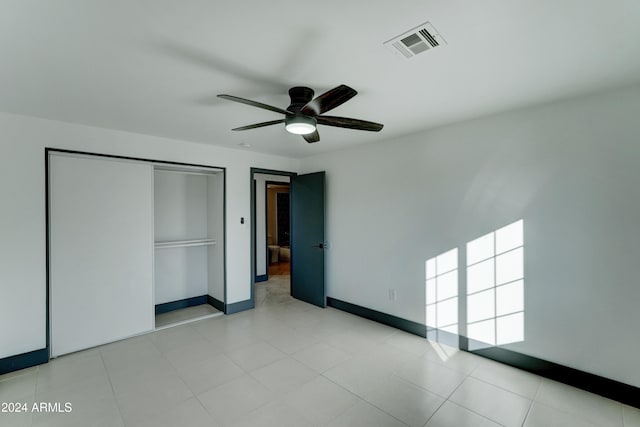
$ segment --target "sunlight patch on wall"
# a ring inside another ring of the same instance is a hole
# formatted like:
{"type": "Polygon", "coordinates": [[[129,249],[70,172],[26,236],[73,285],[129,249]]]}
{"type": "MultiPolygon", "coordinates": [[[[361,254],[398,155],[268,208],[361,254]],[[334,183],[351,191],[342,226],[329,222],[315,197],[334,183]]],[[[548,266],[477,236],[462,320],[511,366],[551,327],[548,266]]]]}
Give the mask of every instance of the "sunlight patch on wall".
{"type": "Polygon", "coordinates": [[[467,338],[492,346],[524,341],[524,248],[523,219],[513,223],[467,243],[467,338]]]}
{"type": "Polygon", "coordinates": [[[432,328],[458,335],[458,250],[456,248],[429,259],[425,263],[426,291],[426,321],[427,329],[432,328]]]}

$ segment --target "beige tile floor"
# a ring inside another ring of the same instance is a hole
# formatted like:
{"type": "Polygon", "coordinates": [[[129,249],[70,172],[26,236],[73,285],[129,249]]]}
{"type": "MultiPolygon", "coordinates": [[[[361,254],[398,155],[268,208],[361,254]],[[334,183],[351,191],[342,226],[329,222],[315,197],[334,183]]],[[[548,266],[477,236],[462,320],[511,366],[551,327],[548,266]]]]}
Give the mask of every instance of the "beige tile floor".
{"type": "Polygon", "coordinates": [[[368,426],[488,427],[493,426],[556,427],[563,426],[640,427],[640,410],[463,352],[330,308],[320,309],[293,299],[288,295],[288,283],[283,276],[274,276],[271,281],[256,285],[256,309],[232,315],[197,321],[55,359],[51,363],[0,376],[0,402],[70,402],[73,410],[68,413],[0,413],[0,426],[165,426],[169,427],[230,426],[368,426]]]}

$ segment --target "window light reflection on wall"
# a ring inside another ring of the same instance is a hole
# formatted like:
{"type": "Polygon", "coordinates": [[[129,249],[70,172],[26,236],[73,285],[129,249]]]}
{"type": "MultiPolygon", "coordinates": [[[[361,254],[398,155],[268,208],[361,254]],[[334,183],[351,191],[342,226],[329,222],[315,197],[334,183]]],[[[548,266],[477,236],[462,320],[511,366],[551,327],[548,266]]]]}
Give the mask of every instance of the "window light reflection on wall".
{"type": "Polygon", "coordinates": [[[494,346],[524,341],[524,247],[523,220],[519,220],[467,243],[467,336],[472,340],[494,346]]]}
{"type": "Polygon", "coordinates": [[[426,324],[428,330],[436,329],[458,335],[458,250],[456,248],[429,259],[425,263],[426,291],[426,324]]]}

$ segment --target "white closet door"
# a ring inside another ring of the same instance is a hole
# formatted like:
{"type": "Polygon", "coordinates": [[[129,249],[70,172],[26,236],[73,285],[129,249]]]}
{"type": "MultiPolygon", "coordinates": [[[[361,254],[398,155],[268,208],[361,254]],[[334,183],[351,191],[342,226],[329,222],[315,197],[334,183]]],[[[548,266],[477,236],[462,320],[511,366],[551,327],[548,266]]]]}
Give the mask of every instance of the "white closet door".
{"type": "Polygon", "coordinates": [[[50,156],[50,308],[51,354],[56,356],[102,344],[150,330],[154,328],[153,277],[153,175],[152,165],[93,157],[76,157],[56,154],[50,156]]]}

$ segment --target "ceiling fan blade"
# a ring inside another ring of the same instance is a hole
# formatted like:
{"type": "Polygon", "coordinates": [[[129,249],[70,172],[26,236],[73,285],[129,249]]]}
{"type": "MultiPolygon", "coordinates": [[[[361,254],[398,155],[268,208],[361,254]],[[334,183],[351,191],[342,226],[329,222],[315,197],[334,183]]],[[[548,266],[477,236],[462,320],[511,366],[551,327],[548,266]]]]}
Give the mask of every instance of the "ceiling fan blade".
{"type": "Polygon", "coordinates": [[[266,104],[251,100],[230,95],[223,94],[219,94],[217,97],[228,100],[256,107],[275,112],[287,115],[293,114],[292,113],[282,109],[266,104]]]}
{"type": "Polygon", "coordinates": [[[264,122],[259,123],[240,127],[232,129],[234,131],[240,131],[253,129],[272,125],[282,123],[284,123],[285,119],[279,119],[281,120],[276,120],[272,121],[264,122]]]}
{"type": "Polygon", "coordinates": [[[309,133],[311,134],[302,135],[305,140],[309,143],[314,143],[319,141],[321,139],[317,130],[313,131],[315,132],[309,133]]]}
{"type": "Polygon", "coordinates": [[[383,124],[367,121],[356,119],[342,117],[328,116],[317,116],[316,119],[318,124],[326,125],[330,126],[347,128],[351,129],[378,132],[383,128],[383,124]]]}
{"type": "Polygon", "coordinates": [[[301,113],[306,115],[315,116],[323,113],[335,108],[344,103],[356,95],[357,91],[345,85],[341,85],[320,95],[309,102],[300,110],[301,113]]]}

